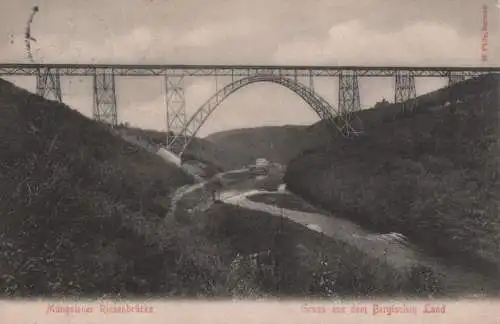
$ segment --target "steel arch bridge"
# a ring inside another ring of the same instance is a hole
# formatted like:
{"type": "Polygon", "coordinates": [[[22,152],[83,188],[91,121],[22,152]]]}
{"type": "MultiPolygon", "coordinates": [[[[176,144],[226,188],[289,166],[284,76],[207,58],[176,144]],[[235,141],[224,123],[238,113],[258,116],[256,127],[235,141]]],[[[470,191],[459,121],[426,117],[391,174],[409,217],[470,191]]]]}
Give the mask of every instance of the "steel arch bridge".
{"type": "MultiPolygon", "coordinates": [[[[390,66],[305,66],[283,65],[176,65],[72,64],[0,63],[0,76],[36,76],[37,94],[48,99],[62,101],[60,76],[86,76],[93,77],[93,118],[100,122],[109,124],[113,127],[119,124],[115,78],[129,76],[162,77],[165,81],[166,129],[166,146],[173,151],[181,154],[189,142],[210,115],[225,98],[245,85],[256,82],[273,82],[286,87],[301,97],[322,118],[330,121],[333,129],[349,137],[358,133],[353,126],[355,112],[361,109],[358,78],[369,77],[389,77],[394,79],[394,103],[399,104],[403,113],[412,111],[416,106],[416,96],[415,77],[431,77],[448,78],[448,86],[473,78],[485,75],[500,75],[500,67],[484,67],[464,66],[460,67],[390,66]],[[185,90],[184,81],[185,77],[213,77],[216,83],[216,93],[212,96],[189,119],[186,113],[185,90]],[[338,78],[338,101],[336,109],[324,99],[315,93],[314,82],[315,78],[338,78]],[[217,77],[228,77],[232,80],[219,91],[217,77]],[[298,82],[298,77],[308,79],[308,86],[298,82]]],[[[458,95],[451,91],[450,98],[458,95]]]]}
{"type": "Polygon", "coordinates": [[[357,132],[350,123],[338,119],[339,111],[331,105],[322,97],[313,91],[314,90],[298,81],[287,77],[268,75],[257,75],[239,79],[230,83],[218,91],[206,101],[202,105],[185,124],[178,134],[170,133],[167,137],[167,149],[171,149],[175,147],[180,148],[179,152],[182,154],[191,141],[210,116],[220,105],[225,99],[238,90],[250,84],[261,82],[268,82],[281,85],[291,90],[303,99],[322,120],[327,120],[340,132],[346,134],[353,134],[357,132]]]}

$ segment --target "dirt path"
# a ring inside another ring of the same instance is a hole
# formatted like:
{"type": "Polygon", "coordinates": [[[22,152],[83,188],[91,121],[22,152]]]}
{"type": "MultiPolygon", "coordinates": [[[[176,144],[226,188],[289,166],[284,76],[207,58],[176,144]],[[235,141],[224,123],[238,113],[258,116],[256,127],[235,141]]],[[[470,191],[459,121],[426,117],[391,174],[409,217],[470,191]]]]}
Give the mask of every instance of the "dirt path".
{"type": "MultiPolygon", "coordinates": [[[[204,182],[199,182],[191,185],[187,185],[177,188],[175,192],[171,196],[170,201],[170,208],[167,214],[167,219],[176,213],[178,203],[184,196],[198,189],[204,188],[208,183],[210,181],[202,181],[204,182]]],[[[246,169],[241,169],[237,170],[233,170],[215,175],[212,179],[220,179],[227,175],[237,174],[241,174],[249,171],[246,169]]],[[[200,204],[205,204],[208,202],[200,202],[200,204]]]]}

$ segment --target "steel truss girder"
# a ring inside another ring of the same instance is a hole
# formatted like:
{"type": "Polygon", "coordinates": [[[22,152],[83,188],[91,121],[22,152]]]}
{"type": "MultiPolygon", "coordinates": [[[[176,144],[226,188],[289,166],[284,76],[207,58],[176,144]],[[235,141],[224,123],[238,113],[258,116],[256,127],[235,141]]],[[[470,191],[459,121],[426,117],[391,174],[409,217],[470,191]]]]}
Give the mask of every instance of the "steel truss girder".
{"type": "Polygon", "coordinates": [[[37,75],[39,69],[44,69],[48,68],[57,70],[60,75],[67,76],[92,76],[97,69],[113,69],[116,76],[219,76],[246,77],[260,75],[291,77],[309,77],[312,73],[313,77],[337,77],[343,72],[355,71],[359,77],[389,77],[394,76],[400,71],[410,72],[416,77],[448,77],[451,72],[462,72],[465,77],[475,77],[483,74],[494,73],[500,73],[500,67],[390,67],[336,66],[253,66],[231,65],[136,65],[102,64],[98,65],[82,64],[0,64],[0,75],[37,75]]]}
{"type": "Polygon", "coordinates": [[[110,69],[100,69],[95,71],[93,78],[93,118],[98,121],[111,125],[113,127],[118,124],[117,109],[117,101],[114,70],[110,69]]]}
{"type": "Polygon", "coordinates": [[[167,133],[166,144],[169,149],[177,142],[180,142],[181,147],[187,146],[187,138],[184,133],[184,128],[187,123],[186,106],[184,82],[184,77],[165,76],[165,93],[166,115],[167,133]]]}
{"type": "Polygon", "coordinates": [[[249,84],[259,82],[271,82],[283,85],[293,91],[309,104],[309,105],[318,115],[322,119],[329,120],[336,129],[341,132],[344,130],[340,120],[335,116],[339,113],[324,99],[315,93],[308,87],[292,79],[278,76],[266,76],[260,75],[239,79],[227,85],[212,96],[199,108],[185,124],[183,130],[179,133],[175,135],[173,140],[167,145],[167,149],[177,148],[180,143],[180,150],[175,150],[180,156],[193,138],[215,109],[230,95],[239,89],[249,84]]]}
{"type": "Polygon", "coordinates": [[[339,77],[339,85],[338,102],[339,118],[343,119],[342,125],[344,128],[342,132],[349,136],[358,135],[361,131],[361,129],[355,129],[361,125],[355,127],[353,124],[354,120],[359,118],[355,114],[361,109],[358,78],[356,72],[352,71],[341,73],[339,77]]]}
{"type": "Polygon", "coordinates": [[[36,86],[37,88],[37,94],[47,99],[54,100],[62,102],[62,94],[61,90],[60,77],[57,69],[49,68],[41,68],[37,70],[36,86]]]}
{"type": "Polygon", "coordinates": [[[415,76],[411,72],[405,71],[398,71],[395,76],[395,103],[400,103],[402,106],[403,113],[405,113],[413,111],[416,105],[416,97],[415,76]]]}

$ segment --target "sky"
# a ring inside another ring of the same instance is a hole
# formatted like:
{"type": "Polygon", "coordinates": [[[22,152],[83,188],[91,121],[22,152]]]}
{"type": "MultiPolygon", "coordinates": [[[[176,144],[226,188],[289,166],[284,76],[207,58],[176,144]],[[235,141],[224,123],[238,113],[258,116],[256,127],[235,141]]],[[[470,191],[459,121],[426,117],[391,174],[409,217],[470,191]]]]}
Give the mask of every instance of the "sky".
{"type": "MultiPolygon", "coordinates": [[[[499,21],[500,11],[493,0],[224,0],[1,0],[0,5],[0,63],[28,63],[24,40],[24,31],[32,9],[36,4],[39,8],[31,26],[31,34],[38,41],[32,45],[35,62],[52,63],[203,64],[332,65],[484,66],[500,65],[499,21]],[[481,46],[484,4],[488,5],[489,58],[487,63],[481,62],[481,46]]],[[[293,92],[279,85],[258,82],[238,90],[221,104],[197,134],[201,136],[229,129],[267,125],[310,124],[318,120],[316,114],[293,92]]],[[[119,122],[127,122],[137,127],[166,130],[163,78],[121,78],[117,80],[119,122]]],[[[62,77],[63,101],[86,116],[92,116],[92,78],[62,77]]],[[[361,104],[366,109],[383,98],[393,101],[393,78],[361,78],[360,83],[361,104]]],[[[213,78],[189,77],[186,81],[186,104],[188,115],[197,110],[216,90],[213,78]]],[[[316,91],[336,107],[338,98],[338,80],[334,78],[319,78],[314,80],[316,91]]],[[[417,94],[425,93],[446,84],[446,79],[417,78],[417,94]]],[[[31,77],[5,77],[10,81],[31,91],[35,91],[35,79],[31,77]]],[[[230,81],[221,79],[219,85],[230,81]]]]}

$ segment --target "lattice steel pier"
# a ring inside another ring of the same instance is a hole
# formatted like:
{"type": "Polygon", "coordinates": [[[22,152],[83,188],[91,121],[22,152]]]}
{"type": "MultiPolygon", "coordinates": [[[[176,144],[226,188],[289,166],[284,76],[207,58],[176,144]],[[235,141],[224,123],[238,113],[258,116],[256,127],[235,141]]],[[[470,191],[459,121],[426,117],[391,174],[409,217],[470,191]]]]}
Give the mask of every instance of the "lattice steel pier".
{"type": "Polygon", "coordinates": [[[357,134],[362,130],[359,129],[360,125],[354,125],[355,117],[355,113],[361,110],[358,77],[355,71],[348,71],[340,73],[339,77],[339,82],[338,105],[339,117],[342,121],[343,128],[342,132],[344,135],[349,137],[357,134]]]}
{"type": "Polygon", "coordinates": [[[36,70],[36,82],[37,94],[47,99],[51,100],[62,101],[62,94],[60,80],[59,72],[57,68],[41,67],[36,70]]]}
{"type": "Polygon", "coordinates": [[[403,114],[409,113],[413,111],[416,106],[416,96],[415,77],[411,71],[396,71],[395,76],[395,98],[394,102],[402,104],[402,110],[403,114]]]}
{"type": "Polygon", "coordinates": [[[182,136],[179,139],[181,146],[185,146],[188,139],[186,137],[183,131],[184,127],[187,125],[186,102],[185,98],[184,77],[182,76],[169,76],[165,76],[166,115],[167,133],[166,144],[168,148],[173,145],[176,138],[176,134],[182,136]]]}
{"type": "Polygon", "coordinates": [[[117,100],[115,82],[115,78],[113,69],[96,69],[93,76],[93,118],[101,122],[109,124],[113,127],[117,125],[118,121],[117,112],[117,100]]]}
{"type": "MultiPolygon", "coordinates": [[[[50,99],[61,101],[62,97],[60,76],[93,76],[93,98],[94,108],[93,115],[95,119],[113,126],[118,124],[117,97],[115,80],[116,76],[139,76],[162,77],[165,81],[166,127],[166,145],[181,153],[215,108],[229,95],[243,86],[255,82],[274,82],[286,87],[301,97],[321,118],[331,122],[332,127],[347,137],[360,133],[355,120],[356,112],[360,110],[359,77],[393,77],[395,81],[394,90],[394,102],[401,104],[401,112],[411,112],[416,106],[416,96],[415,77],[438,77],[447,78],[450,86],[469,78],[487,74],[500,74],[500,67],[409,67],[401,66],[385,67],[353,66],[267,66],[245,65],[128,65],[106,64],[95,65],[85,64],[0,64],[0,75],[12,75],[35,76],[37,80],[37,94],[50,99]],[[213,76],[217,86],[217,92],[211,97],[190,117],[186,112],[186,98],[184,81],[187,76],[213,76]],[[338,100],[338,107],[334,107],[318,94],[314,88],[314,79],[319,77],[328,78],[339,77],[338,100]],[[226,85],[220,84],[217,78],[222,76],[229,77],[231,83],[226,85]],[[299,78],[306,78],[306,85],[299,82],[299,78]]],[[[450,101],[454,101],[462,95],[450,90],[450,101]]]]}

